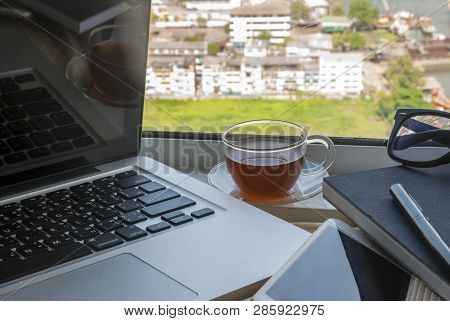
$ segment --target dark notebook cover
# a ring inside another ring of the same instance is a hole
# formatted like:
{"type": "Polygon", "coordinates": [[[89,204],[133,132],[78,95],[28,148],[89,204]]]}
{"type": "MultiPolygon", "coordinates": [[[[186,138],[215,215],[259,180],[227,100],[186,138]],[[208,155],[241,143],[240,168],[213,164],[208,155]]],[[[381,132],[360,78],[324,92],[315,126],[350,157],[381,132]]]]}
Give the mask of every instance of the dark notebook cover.
{"type": "Polygon", "coordinates": [[[415,227],[394,203],[388,188],[395,183],[401,183],[422,208],[425,215],[447,244],[450,245],[450,164],[428,169],[410,168],[401,166],[326,178],[323,181],[344,197],[377,224],[394,239],[404,246],[433,271],[449,282],[450,270],[434,253],[426,244],[415,227]]]}

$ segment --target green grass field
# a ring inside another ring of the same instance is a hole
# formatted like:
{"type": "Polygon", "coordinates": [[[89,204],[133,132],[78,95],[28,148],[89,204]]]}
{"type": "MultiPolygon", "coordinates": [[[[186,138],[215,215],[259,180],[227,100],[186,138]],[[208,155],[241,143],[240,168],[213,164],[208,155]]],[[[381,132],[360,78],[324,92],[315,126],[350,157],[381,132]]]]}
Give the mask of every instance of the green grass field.
{"type": "Polygon", "coordinates": [[[169,131],[220,132],[228,126],[238,122],[257,119],[278,119],[285,120],[305,126],[310,133],[346,137],[387,138],[391,125],[377,115],[377,105],[373,100],[354,99],[335,100],[333,99],[315,98],[301,102],[290,100],[239,99],[176,100],[172,99],[157,99],[147,100],[144,115],[144,130],[169,131]]]}

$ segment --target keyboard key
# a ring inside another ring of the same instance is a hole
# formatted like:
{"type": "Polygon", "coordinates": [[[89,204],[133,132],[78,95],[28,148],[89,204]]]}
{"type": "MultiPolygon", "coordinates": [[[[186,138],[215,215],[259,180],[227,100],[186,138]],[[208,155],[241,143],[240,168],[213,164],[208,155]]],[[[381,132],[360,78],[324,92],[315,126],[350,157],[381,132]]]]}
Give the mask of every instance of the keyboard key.
{"type": "Polygon", "coordinates": [[[7,138],[11,136],[11,135],[5,126],[1,125],[0,126],[0,138],[7,138]]]}
{"type": "Polygon", "coordinates": [[[135,188],[129,188],[131,189],[127,189],[120,192],[119,193],[118,195],[123,198],[128,200],[136,198],[141,196],[145,194],[144,192],[135,188]]]}
{"type": "Polygon", "coordinates": [[[62,112],[54,113],[49,116],[52,121],[58,126],[62,126],[71,124],[75,121],[73,117],[67,112],[65,111],[60,111],[62,112]]]}
{"type": "Polygon", "coordinates": [[[22,220],[22,224],[30,228],[36,229],[37,228],[42,226],[44,224],[49,223],[52,221],[45,215],[38,215],[31,218],[24,219],[22,220]]]}
{"type": "Polygon", "coordinates": [[[4,223],[2,224],[8,223],[12,221],[17,221],[26,217],[24,213],[22,211],[18,210],[10,210],[12,211],[1,213],[0,214],[0,223],[4,223]]]}
{"type": "Polygon", "coordinates": [[[118,187],[117,186],[116,187],[114,182],[108,183],[110,184],[99,186],[94,186],[92,190],[93,190],[93,192],[99,195],[108,194],[114,193],[118,191],[118,187]]]}
{"type": "Polygon", "coordinates": [[[11,138],[7,140],[8,145],[15,151],[20,151],[32,148],[33,147],[33,143],[25,136],[21,136],[17,137],[11,138]]]}
{"type": "Polygon", "coordinates": [[[41,101],[36,103],[32,103],[24,105],[23,108],[25,111],[30,117],[39,116],[46,114],[57,112],[62,110],[62,106],[55,100],[54,99],[50,99],[50,100],[41,101]]]}
{"type": "Polygon", "coordinates": [[[50,199],[54,199],[63,197],[68,195],[71,193],[66,189],[62,189],[60,190],[59,190],[52,192],[46,194],[46,198],[50,199]]]}
{"type": "Polygon", "coordinates": [[[3,250],[14,247],[20,244],[19,243],[19,242],[13,238],[11,237],[3,237],[5,238],[0,238],[0,250],[3,250]]]}
{"type": "Polygon", "coordinates": [[[13,223],[10,223],[0,226],[0,235],[2,235],[5,237],[15,234],[19,231],[24,229],[24,226],[16,222],[11,222],[13,223]]]}
{"type": "Polygon", "coordinates": [[[151,182],[140,186],[139,188],[145,192],[148,193],[153,193],[159,191],[164,190],[166,187],[156,182],[151,182]]]}
{"type": "Polygon", "coordinates": [[[73,215],[67,219],[67,223],[75,227],[79,227],[88,225],[94,223],[95,221],[90,215],[86,214],[76,214],[74,215],[73,215]]]}
{"type": "Polygon", "coordinates": [[[211,215],[215,213],[214,210],[213,210],[209,208],[206,208],[202,209],[195,211],[191,213],[191,216],[197,219],[205,217],[211,215]]]}
{"type": "Polygon", "coordinates": [[[95,237],[86,240],[86,244],[90,247],[96,251],[100,251],[119,245],[123,243],[123,242],[118,236],[114,235],[111,233],[104,233],[106,234],[101,234],[95,237]]]}
{"type": "Polygon", "coordinates": [[[94,186],[91,183],[87,182],[88,183],[84,183],[80,184],[70,187],[70,191],[76,193],[88,190],[92,188],[94,186]]]}
{"type": "Polygon", "coordinates": [[[34,149],[27,152],[28,156],[31,158],[36,158],[43,157],[51,155],[51,152],[49,148],[45,147],[40,147],[35,149],[34,149]]]}
{"type": "Polygon", "coordinates": [[[14,82],[12,78],[8,77],[6,78],[1,78],[0,81],[0,85],[4,85],[9,83],[14,82]]]}
{"type": "Polygon", "coordinates": [[[128,241],[130,241],[146,236],[147,234],[145,231],[136,226],[132,225],[124,227],[123,227],[115,231],[116,234],[128,241]]]}
{"type": "Polygon", "coordinates": [[[84,226],[86,227],[79,228],[71,231],[70,233],[74,238],[78,240],[83,240],[97,235],[100,233],[95,228],[88,226],[84,226]]]}
{"type": "Polygon", "coordinates": [[[147,227],[146,229],[149,233],[153,234],[161,231],[166,230],[171,228],[171,225],[166,222],[159,222],[161,223],[154,224],[147,227]]]}
{"type": "Polygon", "coordinates": [[[0,251],[0,265],[1,265],[8,262],[20,260],[20,257],[14,252],[10,250],[6,250],[8,251],[0,251]]]}
{"type": "Polygon", "coordinates": [[[0,155],[8,154],[11,150],[10,149],[6,143],[2,141],[0,141],[0,155]]]}
{"type": "Polygon", "coordinates": [[[120,212],[112,208],[108,207],[104,208],[98,208],[93,211],[93,215],[99,219],[101,219],[101,220],[113,217],[120,215],[120,212]]]}
{"type": "Polygon", "coordinates": [[[95,142],[91,137],[87,136],[86,137],[78,138],[74,140],[73,141],[73,145],[74,143],[75,147],[80,148],[89,146],[95,144],[95,142]]]}
{"type": "Polygon", "coordinates": [[[35,145],[40,146],[52,144],[56,142],[55,138],[47,131],[40,131],[42,132],[38,132],[30,134],[29,137],[32,140],[35,145]]]}
{"type": "Polygon", "coordinates": [[[121,179],[120,178],[117,182],[117,186],[122,189],[126,189],[138,186],[139,185],[146,184],[144,183],[150,182],[150,179],[144,176],[140,175],[135,175],[133,176],[121,179]]]}
{"type": "Polygon", "coordinates": [[[51,98],[51,96],[45,88],[40,87],[40,88],[31,89],[22,91],[14,92],[15,93],[2,94],[1,97],[6,104],[10,106],[27,104],[33,102],[39,101],[51,98]]]}
{"type": "Polygon", "coordinates": [[[71,143],[69,142],[63,142],[61,143],[55,144],[50,147],[53,152],[56,153],[61,153],[66,152],[73,149],[73,147],[71,143]]]}
{"type": "Polygon", "coordinates": [[[6,108],[2,110],[2,113],[5,118],[9,121],[15,121],[23,119],[27,117],[26,113],[19,107],[12,107],[10,108],[6,108]]]}
{"type": "Polygon", "coordinates": [[[128,171],[121,173],[115,175],[116,180],[117,179],[121,179],[133,176],[136,176],[137,174],[138,173],[132,170],[131,170],[129,171],[128,171]]]}
{"type": "Polygon", "coordinates": [[[66,209],[68,208],[64,209],[61,209],[53,210],[47,213],[47,216],[57,221],[60,221],[76,215],[76,212],[70,209],[66,209]]]}
{"type": "Polygon", "coordinates": [[[123,212],[130,212],[141,208],[142,206],[142,205],[132,200],[130,200],[118,204],[115,206],[116,208],[123,212]]]}
{"type": "Polygon", "coordinates": [[[67,224],[63,222],[58,222],[54,223],[51,223],[45,224],[42,226],[42,230],[46,233],[50,235],[61,234],[59,233],[65,232],[71,229],[71,227],[67,224]]]}
{"type": "Polygon", "coordinates": [[[80,213],[85,213],[90,212],[94,210],[100,206],[98,205],[92,201],[87,201],[85,202],[79,203],[72,205],[72,209],[80,213]]]}
{"type": "Polygon", "coordinates": [[[22,208],[23,211],[28,215],[33,216],[48,211],[49,209],[45,204],[39,203],[35,203],[37,204],[30,204],[22,208]]]}
{"type": "Polygon", "coordinates": [[[176,211],[174,212],[168,213],[161,216],[161,219],[167,222],[174,218],[186,215],[182,212],[180,211],[176,211]]]}
{"type": "Polygon", "coordinates": [[[191,216],[185,215],[183,216],[179,216],[172,219],[168,222],[171,223],[173,225],[177,226],[183,224],[193,221],[193,218],[191,216]]]}
{"type": "Polygon", "coordinates": [[[51,248],[56,248],[68,243],[73,242],[73,238],[66,234],[62,233],[56,236],[48,237],[44,238],[44,243],[51,248]]]}
{"type": "Polygon", "coordinates": [[[41,195],[37,195],[37,196],[30,197],[22,200],[21,203],[22,206],[25,206],[36,203],[41,203],[45,202],[45,198],[41,195]]]}
{"type": "Polygon", "coordinates": [[[19,246],[16,247],[16,252],[25,257],[29,257],[43,252],[47,252],[48,248],[43,244],[39,242],[32,242],[27,244],[19,246]]]}
{"type": "Polygon", "coordinates": [[[29,122],[34,129],[39,131],[53,128],[54,126],[51,120],[46,116],[40,116],[36,117],[29,119],[29,122]]]}
{"type": "Polygon", "coordinates": [[[71,198],[77,202],[81,202],[89,200],[95,200],[96,196],[91,190],[84,190],[86,191],[82,191],[72,194],[71,198]]]}
{"type": "Polygon", "coordinates": [[[86,132],[85,131],[80,125],[76,124],[72,124],[62,127],[56,128],[51,131],[52,134],[57,140],[62,141],[73,139],[84,136],[86,136],[86,132]]]}
{"type": "Polygon", "coordinates": [[[26,83],[35,81],[35,77],[31,74],[27,74],[25,75],[21,75],[17,76],[14,78],[17,83],[26,83]]]}
{"type": "Polygon", "coordinates": [[[109,176],[94,180],[93,183],[94,186],[98,186],[98,187],[110,184],[115,182],[115,178],[112,176],[109,176]]]}
{"type": "Polygon", "coordinates": [[[8,93],[18,91],[20,90],[20,88],[17,84],[13,83],[8,83],[10,84],[0,85],[0,93],[8,93]]]}
{"type": "Polygon", "coordinates": [[[73,243],[68,243],[51,251],[46,253],[42,253],[38,256],[31,257],[23,261],[11,262],[1,265],[0,266],[0,284],[34,273],[44,270],[48,268],[86,256],[93,252],[83,244],[72,242],[73,243]]]}
{"type": "Polygon", "coordinates": [[[8,124],[8,128],[12,134],[17,135],[29,134],[30,133],[34,130],[33,129],[26,120],[21,120],[19,121],[15,121],[8,124]]]}
{"type": "Polygon", "coordinates": [[[105,206],[109,206],[117,204],[123,201],[121,198],[115,195],[103,195],[97,197],[97,200],[101,205],[105,206]]]}
{"type": "Polygon", "coordinates": [[[118,219],[125,223],[126,224],[134,224],[147,220],[147,217],[141,213],[137,211],[132,211],[134,212],[124,213],[119,215],[118,219]]]}
{"type": "Polygon", "coordinates": [[[9,204],[1,205],[0,208],[0,213],[8,212],[12,210],[18,209],[21,206],[17,203],[7,203],[9,204]]]}
{"type": "Polygon", "coordinates": [[[115,230],[119,228],[123,227],[123,224],[120,222],[114,219],[108,219],[103,221],[95,223],[96,228],[97,228],[103,232],[107,232],[115,230]]]}
{"type": "Polygon", "coordinates": [[[151,218],[153,218],[163,214],[182,209],[196,204],[196,202],[186,197],[182,196],[174,199],[146,207],[142,211],[143,213],[151,218]]]}
{"type": "Polygon", "coordinates": [[[30,230],[26,231],[21,231],[17,232],[15,238],[24,243],[27,243],[32,241],[36,241],[42,239],[47,236],[41,231],[39,230],[30,230]]]}
{"type": "Polygon", "coordinates": [[[14,164],[20,162],[25,161],[28,159],[25,153],[21,152],[17,153],[16,153],[8,155],[4,157],[4,161],[8,164],[14,164]]]}
{"type": "Polygon", "coordinates": [[[147,206],[148,206],[162,202],[168,200],[176,198],[181,196],[180,194],[170,189],[166,189],[161,191],[149,194],[146,195],[138,198],[138,201],[143,204],[147,206]]]}

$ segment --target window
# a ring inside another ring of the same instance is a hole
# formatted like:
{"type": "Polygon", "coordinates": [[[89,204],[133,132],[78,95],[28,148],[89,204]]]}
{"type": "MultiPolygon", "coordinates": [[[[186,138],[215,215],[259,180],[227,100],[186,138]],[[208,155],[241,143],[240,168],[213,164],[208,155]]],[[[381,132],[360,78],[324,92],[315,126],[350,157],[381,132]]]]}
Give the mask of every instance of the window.
{"type": "MultiPolygon", "coordinates": [[[[450,55],[450,37],[448,9],[446,2],[438,0],[419,1],[390,0],[388,9],[384,1],[369,1],[374,16],[350,16],[352,4],[361,0],[333,1],[333,12],[346,12],[352,24],[343,23],[344,19],[321,16],[327,11],[314,13],[314,19],[324,23],[308,27],[295,20],[295,15],[287,6],[274,6],[272,1],[223,1],[223,7],[214,14],[202,12],[211,27],[199,26],[180,28],[156,28],[154,21],[168,19],[183,21],[186,10],[184,1],[157,0],[152,2],[152,23],[149,41],[170,44],[174,51],[156,50],[148,52],[152,78],[147,83],[147,99],[144,117],[144,131],[220,132],[226,127],[240,121],[264,118],[286,120],[307,126],[311,133],[345,137],[386,138],[391,128],[393,115],[398,106],[450,109],[450,65],[436,65],[450,55]],[[167,68],[168,55],[173,55],[173,66],[167,68]],[[258,3],[259,11],[252,10],[251,2],[258,3]],[[229,10],[231,4],[241,5],[229,10]]],[[[200,14],[193,8],[190,12],[200,14]]]]}

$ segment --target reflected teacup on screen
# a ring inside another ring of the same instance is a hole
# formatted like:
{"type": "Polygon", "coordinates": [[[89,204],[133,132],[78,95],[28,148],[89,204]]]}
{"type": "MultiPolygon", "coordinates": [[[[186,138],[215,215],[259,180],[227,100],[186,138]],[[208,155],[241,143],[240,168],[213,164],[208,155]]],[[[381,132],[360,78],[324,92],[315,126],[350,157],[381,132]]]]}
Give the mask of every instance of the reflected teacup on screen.
{"type": "Polygon", "coordinates": [[[328,151],[324,162],[319,165],[321,169],[314,174],[318,174],[326,170],[332,165],[334,154],[334,145],[329,138],[322,136],[312,136],[308,137],[306,129],[298,125],[289,122],[270,120],[255,120],[234,125],[226,129],[222,135],[225,151],[225,160],[228,169],[240,192],[245,199],[263,201],[279,200],[291,194],[301,174],[305,160],[307,145],[311,143],[319,143],[325,146],[328,151]]]}
{"type": "Polygon", "coordinates": [[[89,70],[93,85],[100,92],[111,100],[115,99],[122,101],[130,100],[138,96],[142,86],[139,75],[142,73],[142,68],[146,68],[145,64],[146,60],[145,49],[141,47],[145,44],[145,36],[142,32],[125,25],[106,25],[98,28],[92,31],[88,39],[89,49],[89,70]]]}

